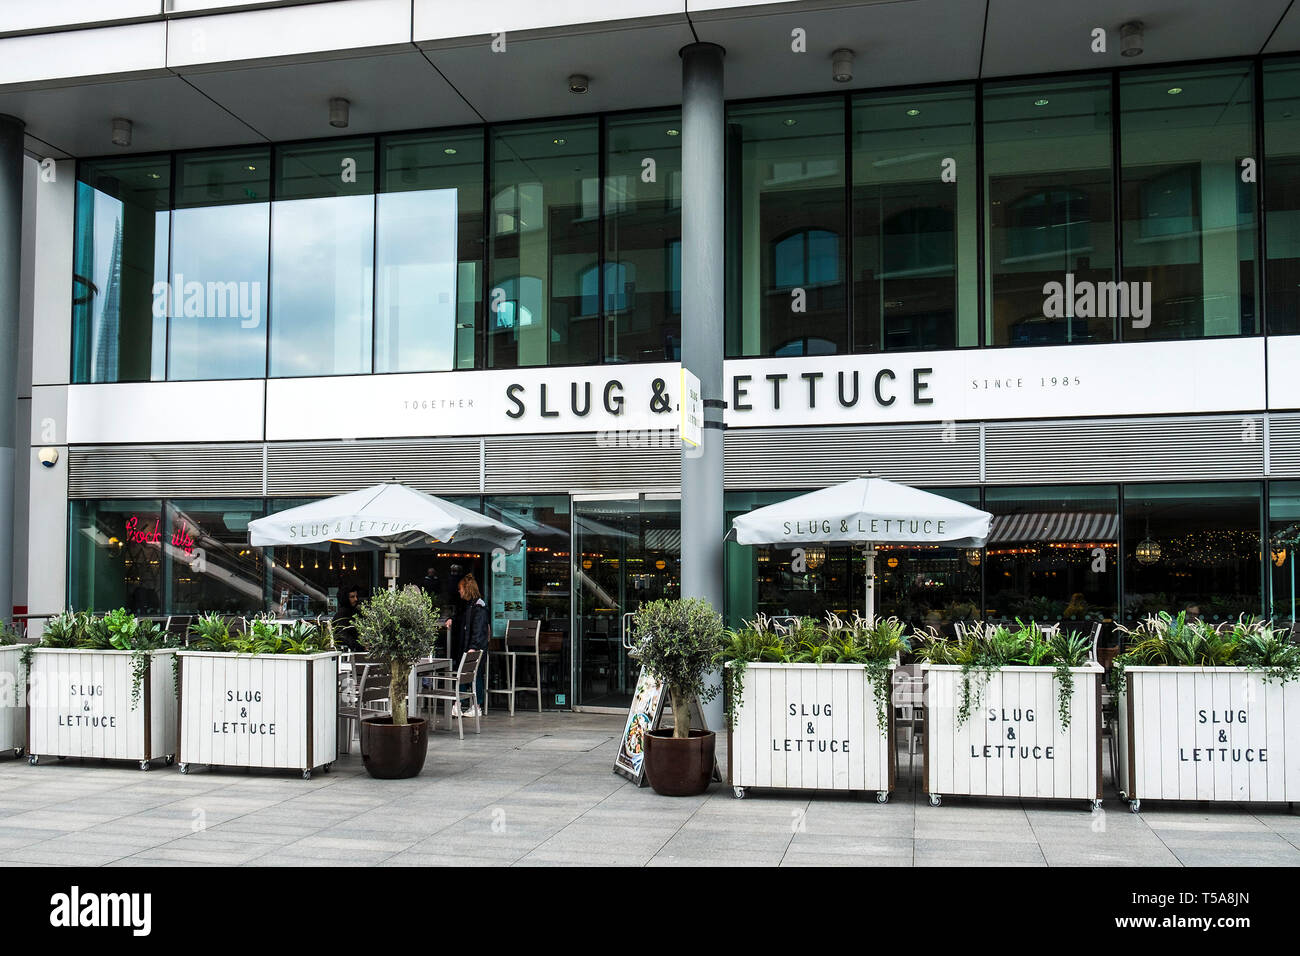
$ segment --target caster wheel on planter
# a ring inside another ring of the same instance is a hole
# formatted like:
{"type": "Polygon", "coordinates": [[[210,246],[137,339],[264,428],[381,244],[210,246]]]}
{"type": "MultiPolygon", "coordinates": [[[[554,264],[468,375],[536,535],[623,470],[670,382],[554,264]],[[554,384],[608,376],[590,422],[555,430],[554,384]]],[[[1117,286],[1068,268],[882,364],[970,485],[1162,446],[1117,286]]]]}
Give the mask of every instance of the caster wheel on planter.
{"type": "Polygon", "coordinates": [[[166,766],[172,766],[175,762],[175,755],[166,755],[164,759],[166,766]]]}
{"type": "Polygon", "coordinates": [[[20,760],[25,754],[25,749],[20,747],[15,750],[15,757],[20,760]]]}
{"type": "Polygon", "coordinates": [[[1090,809],[1093,811],[1097,811],[1102,809],[1102,799],[1095,799],[1090,802],[1090,809]]]}
{"type": "Polygon", "coordinates": [[[876,797],[877,804],[886,804],[889,799],[889,791],[878,791],[876,797]]]}
{"type": "Polygon", "coordinates": [[[939,807],[942,802],[942,796],[938,794],[930,794],[929,798],[929,802],[932,807],[939,807]]]}
{"type": "Polygon", "coordinates": [[[332,762],[322,765],[323,772],[327,774],[331,773],[332,769],[332,762]]]}
{"type": "Polygon", "coordinates": [[[733,787],[733,794],[736,799],[744,799],[746,792],[744,787],[733,787]]]}
{"type": "Polygon", "coordinates": [[[39,764],[39,755],[31,754],[28,758],[28,762],[30,766],[35,766],[39,764]]]}
{"type": "Polygon", "coordinates": [[[1140,813],[1140,799],[1135,799],[1130,802],[1129,807],[1131,812],[1135,814],[1140,813]]]}
{"type": "Polygon", "coordinates": [[[179,772],[182,774],[188,774],[189,770],[189,765],[185,762],[181,762],[178,766],[179,772]]]}
{"type": "Polygon", "coordinates": [[[139,769],[146,772],[151,769],[151,762],[148,760],[141,760],[139,763],[139,769]]]}
{"type": "Polygon", "coordinates": [[[302,780],[310,780],[313,772],[309,769],[302,770],[302,780]]]}

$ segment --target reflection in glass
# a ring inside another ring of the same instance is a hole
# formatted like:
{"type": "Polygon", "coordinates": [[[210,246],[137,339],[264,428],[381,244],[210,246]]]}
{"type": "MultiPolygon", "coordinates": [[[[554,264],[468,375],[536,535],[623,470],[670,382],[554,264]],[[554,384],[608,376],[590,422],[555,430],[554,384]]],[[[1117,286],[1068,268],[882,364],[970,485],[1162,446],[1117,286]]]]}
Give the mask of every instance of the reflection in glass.
{"type": "Polygon", "coordinates": [[[583,313],[582,276],[597,264],[599,252],[599,188],[598,125],[595,119],[504,127],[493,130],[492,157],[491,253],[488,312],[488,365],[493,368],[565,364],[586,364],[600,362],[600,320],[597,312],[583,313]]]}
{"type": "Polygon", "coordinates": [[[266,318],[270,209],[270,149],[183,154],[177,158],[175,209],[172,218],[172,254],[168,377],[174,379],[263,378],[266,371],[266,318]]]}
{"type": "Polygon", "coordinates": [[[1117,310],[1107,297],[1104,308],[1073,295],[1066,303],[1065,285],[1080,289],[1115,280],[1110,78],[1105,76],[1051,82],[989,84],[984,91],[984,159],[986,183],[988,342],[993,345],[1031,345],[1113,341],[1117,310]],[[1051,282],[1060,286],[1059,302],[1051,302],[1045,288],[1051,282]]]}
{"type": "Polygon", "coordinates": [[[148,616],[167,613],[161,562],[165,539],[160,500],[144,500],[74,500],[71,504],[69,528],[69,607],[74,610],[108,611],[123,607],[137,615],[148,616]]]}
{"type": "Polygon", "coordinates": [[[1052,486],[987,488],[984,508],[994,515],[986,550],[988,617],[999,620],[1034,620],[1047,625],[1062,623],[1066,630],[1084,630],[1083,625],[1114,618],[1118,589],[1119,512],[1117,487],[1110,485],[1090,486],[1052,486]]]}
{"type": "Polygon", "coordinates": [[[861,95],[853,100],[854,350],[859,351],[950,348],[978,344],[978,306],[975,213],[977,178],[970,173],[974,170],[975,104],[973,88],[959,87],[940,91],[861,95]]]}
{"type": "Polygon", "coordinates": [[[215,611],[228,616],[257,614],[266,609],[263,552],[248,545],[248,522],[264,514],[261,500],[167,500],[163,545],[170,598],[166,612],[174,614],[196,614],[215,611]]]}
{"type": "Polygon", "coordinates": [[[603,278],[605,327],[605,362],[665,361],[677,358],[680,349],[681,121],[677,111],[609,118],[606,125],[605,227],[604,274],[591,267],[582,274],[582,314],[598,312],[598,279],[603,278]]]}
{"type": "Polygon", "coordinates": [[[1269,512],[1268,567],[1271,573],[1272,619],[1279,624],[1286,623],[1293,627],[1297,624],[1297,608],[1300,604],[1300,594],[1297,590],[1296,553],[1300,545],[1300,482],[1271,482],[1269,489],[1269,512]]]}
{"type": "Polygon", "coordinates": [[[79,165],[76,195],[73,292],[73,381],[78,382],[121,382],[160,380],[166,377],[166,298],[155,294],[167,280],[169,211],[171,175],[169,157],[86,162],[79,165]]]}
{"type": "Polygon", "coordinates": [[[1121,323],[1124,338],[1132,340],[1171,339],[1256,333],[1255,182],[1242,182],[1242,160],[1255,154],[1252,67],[1236,64],[1156,73],[1126,73],[1120,79],[1123,234],[1122,238],[1123,278],[1128,283],[1150,283],[1150,314],[1121,323]]]}
{"type": "Polygon", "coordinates": [[[732,356],[777,356],[843,353],[849,350],[845,284],[847,217],[844,192],[844,101],[817,99],[793,104],[736,106],[727,111],[730,162],[727,218],[729,278],[732,283],[727,292],[727,355],[732,356]]]}
{"type": "Polygon", "coordinates": [[[1184,611],[1215,624],[1235,619],[1242,614],[1259,615],[1262,611],[1261,488],[1256,482],[1126,486],[1124,519],[1125,561],[1124,618],[1131,622],[1162,610],[1175,615],[1184,611]]]}
{"type": "Polygon", "coordinates": [[[1300,333],[1300,63],[1293,60],[1268,60],[1263,65],[1264,168],[1267,179],[1264,201],[1267,259],[1265,263],[1265,299],[1268,315],[1268,332],[1275,334],[1300,333]]]}
{"type": "Polygon", "coordinates": [[[375,349],[377,373],[473,368],[481,299],[483,180],[483,138],[480,131],[467,133],[403,135],[380,139],[380,192],[377,202],[376,247],[377,275],[375,349]]]}
{"type": "Polygon", "coordinates": [[[372,308],[375,210],[373,141],[367,140],[337,140],[322,144],[276,148],[276,198],[271,215],[271,376],[359,374],[372,370],[372,308]]]}

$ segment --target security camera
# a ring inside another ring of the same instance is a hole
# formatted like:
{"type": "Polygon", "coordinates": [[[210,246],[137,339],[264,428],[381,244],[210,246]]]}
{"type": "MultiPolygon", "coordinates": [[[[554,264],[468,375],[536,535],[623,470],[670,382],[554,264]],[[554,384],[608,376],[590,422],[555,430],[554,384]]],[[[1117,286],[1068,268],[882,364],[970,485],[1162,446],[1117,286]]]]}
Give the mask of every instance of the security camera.
{"type": "Polygon", "coordinates": [[[588,76],[580,74],[572,74],[568,80],[568,88],[571,93],[576,94],[586,94],[589,89],[589,80],[588,76]]]}
{"type": "Polygon", "coordinates": [[[57,449],[50,447],[41,448],[38,454],[38,459],[44,467],[53,468],[58,461],[59,455],[57,449]]]}

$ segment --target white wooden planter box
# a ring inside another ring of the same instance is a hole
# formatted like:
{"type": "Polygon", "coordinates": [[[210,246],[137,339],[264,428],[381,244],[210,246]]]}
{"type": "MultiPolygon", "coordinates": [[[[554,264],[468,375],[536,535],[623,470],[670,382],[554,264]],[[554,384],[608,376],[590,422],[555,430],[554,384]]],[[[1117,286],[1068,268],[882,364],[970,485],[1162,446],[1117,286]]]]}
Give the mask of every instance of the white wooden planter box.
{"type": "Polygon", "coordinates": [[[1136,813],[1142,799],[1251,802],[1300,802],[1300,682],[1265,682],[1261,671],[1234,667],[1189,667],[1133,666],[1125,669],[1126,686],[1118,701],[1119,791],[1136,813]]]}
{"type": "Polygon", "coordinates": [[[22,651],[29,645],[20,644],[0,646],[0,753],[12,751],[20,757],[26,745],[25,683],[21,660],[22,651]]]}
{"type": "MultiPolygon", "coordinates": [[[[1082,799],[1099,807],[1102,793],[1100,706],[1102,670],[1096,663],[1072,669],[1073,679],[1069,728],[1062,729],[1058,708],[1059,687],[1052,667],[1005,667],[989,674],[968,720],[959,727],[957,719],[962,697],[962,667],[955,665],[925,665],[925,779],[932,806],[939,806],[942,795],[1002,796],[1041,799],[1082,799]]],[[[971,673],[972,692],[982,675],[971,673]]]]}
{"type": "Polygon", "coordinates": [[[743,690],[728,737],[728,778],[736,796],[743,798],[746,788],[805,789],[876,791],[878,801],[884,803],[894,787],[896,760],[893,742],[893,707],[887,707],[889,727],[880,728],[874,695],[865,666],[852,664],[789,664],[749,663],[743,673],[743,690]]]}
{"type": "Polygon", "coordinates": [[[179,768],[185,774],[191,764],[297,770],[308,780],[316,767],[330,768],[337,752],[338,654],[333,651],[309,655],[254,655],[193,651],[180,651],[179,768]]]}
{"type": "Polygon", "coordinates": [[[33,650],[27,688],[28,755],[33,765],[43,756],[138,760],[141,770],[149,770],[151,760],[162,758],[171,764],[176,750],[176,693],[172,649],[150,652],[151,663],[142,683],[139,702],[132,706],[132,652],[41,648],[33,650]]]}

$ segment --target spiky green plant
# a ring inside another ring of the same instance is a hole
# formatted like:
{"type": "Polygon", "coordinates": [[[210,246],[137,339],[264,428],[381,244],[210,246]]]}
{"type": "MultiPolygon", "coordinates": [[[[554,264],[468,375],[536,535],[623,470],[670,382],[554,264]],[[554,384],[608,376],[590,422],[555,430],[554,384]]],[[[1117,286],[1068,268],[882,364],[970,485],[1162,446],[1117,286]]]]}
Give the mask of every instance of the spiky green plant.
{"type": "Polygon", "coordinates": [[[1187,620],[1185,612],[1175,616],[1163,612],[1147,617],[1133,628],[1117,627],[1134,642],[1112,665],[1112,683],[1119,694],[1126,688],[1126,670],[1128,666],[1244,667],[1264,670],[1264,680],[1285,682],[1300,679],[1300,647],[1290,641],[1286,633],[1255,617],[1243,615],[1235,621],[1215,626],[1203,621],[1187,620]]]}

